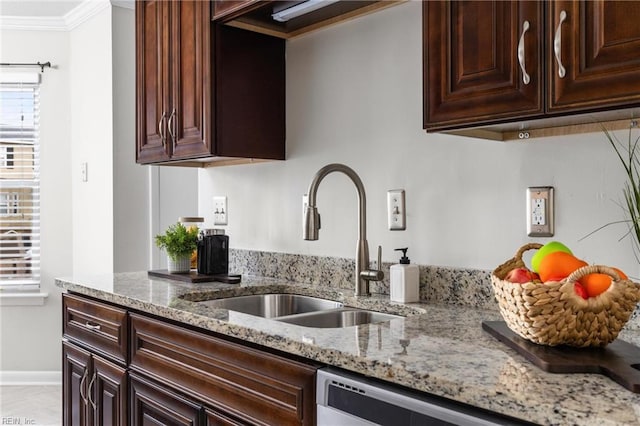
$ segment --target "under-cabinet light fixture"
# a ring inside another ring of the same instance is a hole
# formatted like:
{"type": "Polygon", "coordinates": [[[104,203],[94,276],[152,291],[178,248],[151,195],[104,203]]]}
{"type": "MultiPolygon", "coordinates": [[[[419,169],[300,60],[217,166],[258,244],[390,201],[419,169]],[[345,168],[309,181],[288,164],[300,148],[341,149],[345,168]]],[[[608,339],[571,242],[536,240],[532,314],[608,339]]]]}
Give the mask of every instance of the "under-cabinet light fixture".
{"type": "Polygon", "coordinates": [[[320,9],[329,5],[337,2],[339,0],[308,0],[294,6],[272,14],[272,18],[276,21],[281,22],[286,22],[291,19],[311,12],[320,9]]]}

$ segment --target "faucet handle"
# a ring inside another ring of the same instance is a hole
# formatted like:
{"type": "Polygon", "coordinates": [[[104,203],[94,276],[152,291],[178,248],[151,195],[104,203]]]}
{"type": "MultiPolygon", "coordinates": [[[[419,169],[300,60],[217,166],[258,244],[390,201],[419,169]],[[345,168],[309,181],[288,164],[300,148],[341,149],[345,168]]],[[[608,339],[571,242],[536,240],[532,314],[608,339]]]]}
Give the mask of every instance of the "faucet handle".
{"type": "Polygon", "coordinates": [[[382,253],[382,247],[378,245],[378,252],[377,269],[370,269],[364,270],[360,272],[360,277],[365,280],[370,281],[382,281],[384,278],[384,273],[382,270],[382,259],[381,261],[382,253]]]}

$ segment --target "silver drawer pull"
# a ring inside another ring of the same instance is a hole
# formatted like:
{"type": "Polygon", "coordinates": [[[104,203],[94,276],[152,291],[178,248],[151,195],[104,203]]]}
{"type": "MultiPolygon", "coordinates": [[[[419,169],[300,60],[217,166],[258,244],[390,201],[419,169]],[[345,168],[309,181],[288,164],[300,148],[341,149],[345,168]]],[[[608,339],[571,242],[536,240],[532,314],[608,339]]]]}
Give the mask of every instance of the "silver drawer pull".
{"type": "Polygon", "coordinates": [[[101,327],[99,324],[91,324],[91,323],[87,321],[84,325],[86,328],[92,330],[96,331],[100,331],[101,327]]]}
{"type": "Polygon", "coordinates": [[[563,22],[567,19],[567,15],[566,11],[562,10],[560,14],[560,20],[555,33],[554,42],[554,50],[555,56],[558,66],[558,75],[560,78],[564,78],[566,74],[566,70],[562,63],[561,57],[562,43],[561,34],[561,29],[563,22]]]}
{"type": "Polygon", "coordinates": [[[95,411],[97,407],[95,402],[94,402],[92,398],[93,388],[94,383],[96,379],[97,374],[95,371],[89,384],[88,389],[88,401],[95,411]]]}
{"type": "Polygon", "coordinates": [[[176,139],[176,135],[174,131],[174,121],[173,121],[176,115],[176,109],[174,108],[168,120],[168,131],[171,138],[171,141],[173,145],[173,146],[175,150],[176,139]]]}
{"type": "Polygon", "coordinates": [[[80,390],[79,388],[81,398],[86,406],[87,402],[88,403],[85,386],[84,385],[87,378],[88,372],[85,368],[80,384],[80,390]]]}
{"type": "Polygon", "coordinates": [[[525,20],[523,24],[523,29],[518,45],[518,51],[517,49],[519,63],[523,76],[523,83],[526,85],[530,83],[530,75],[526,72],[525,61],[525,48],[524,43],[525,33],[529,30],[530,26],[529,21],[525,20]]]}
{"type": "Polygon", "coordinates": [[[166,118],[166,112],[163,112],[159,122],[158,123],[158,131],[160,135],[161,139],[162,146],[164,147],[166,140],[166,136],[163,132],[164,125],[163,125],[166,118]]]}

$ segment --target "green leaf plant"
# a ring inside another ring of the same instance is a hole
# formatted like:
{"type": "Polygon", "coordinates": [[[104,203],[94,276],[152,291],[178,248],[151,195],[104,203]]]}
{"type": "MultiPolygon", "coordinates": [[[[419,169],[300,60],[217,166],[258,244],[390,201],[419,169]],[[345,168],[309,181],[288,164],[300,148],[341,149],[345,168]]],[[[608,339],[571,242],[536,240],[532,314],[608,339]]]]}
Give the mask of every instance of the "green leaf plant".
{"type": "Polygon", "coordinates": [[[164,235],[155,235],[155,242],[158,247],[165,250],[167,254],[172,260],[177,261],[178,259],[190,256],[197,247],[198,235],[198,227],[192,226],[188,229],[179,222],[169,226],[164,235]]]}
{"type": "Polygon", "coordinates": [[[630,236],[632,237],[632,243],[633,251],[637,261],[640,263],[640,148],[640,135],[636,136],[633,135],[633,129],[637,127],[637,123],[632,121],[629,128],[627,143],[620,142],[615,134],[611,133],[603,124],[602,129],[607,139],[613,148],[623,167],[626,173],[626,179],[623,189],[623,202],[618,203],[623,210],[625,215],[625,219],[608,223],[598,228],[584,237],[579,240],[581,240],[611,225],[620,224],[626,224],[628,228],[626,233],[618,241],[630,236]]]}

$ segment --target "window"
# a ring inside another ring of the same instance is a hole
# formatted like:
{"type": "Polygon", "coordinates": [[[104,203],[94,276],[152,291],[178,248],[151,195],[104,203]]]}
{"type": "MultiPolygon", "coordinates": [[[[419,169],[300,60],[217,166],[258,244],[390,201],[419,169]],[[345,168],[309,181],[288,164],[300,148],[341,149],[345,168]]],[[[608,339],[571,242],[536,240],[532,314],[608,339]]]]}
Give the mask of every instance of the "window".
{"type": "Polygon", "coordinates": [[[14,192],[7,192],[5,193],[0,193],[0,216],[9,216],[18,214],[18,207],[19,203],[18,199],[19,197],[18,193],[14,192]]]}
{"type": "Polygon", "coordinates": [[[0,146],[0,168],[9,168],[13,167],[13,147],[9,146],[0,146]]]}
{"type": "Polygon", "coordinates": [[[39,110],[39,74],[0,74],[0,291],[16,291],[39,290],[40,280],[40,235],[39,148],[38,128],[39,110]]]}

